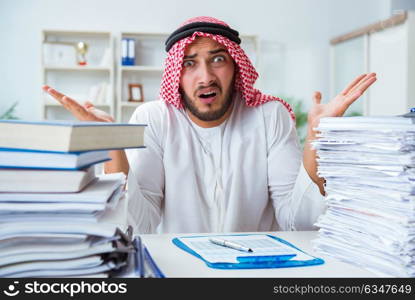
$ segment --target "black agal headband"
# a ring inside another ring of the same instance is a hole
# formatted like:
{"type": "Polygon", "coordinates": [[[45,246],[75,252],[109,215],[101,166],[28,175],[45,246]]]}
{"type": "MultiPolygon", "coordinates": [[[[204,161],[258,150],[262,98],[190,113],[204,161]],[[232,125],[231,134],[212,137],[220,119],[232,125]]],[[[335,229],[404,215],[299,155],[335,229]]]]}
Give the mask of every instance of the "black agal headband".
{"type": "Polygon", "coordinates": [[[194,32],[198,31],[206,33],[216,34],[221,35],[225,37],[238,44],[242,43],[241,42],[238,31],[234,30],[229,27],[220,24],[205,22],[194,22],[181,27],[173,32],[167,39],[165,43],[165,48],[167,53],[175,43],[180,40],[187,37],[192,35],[194,32]]]}

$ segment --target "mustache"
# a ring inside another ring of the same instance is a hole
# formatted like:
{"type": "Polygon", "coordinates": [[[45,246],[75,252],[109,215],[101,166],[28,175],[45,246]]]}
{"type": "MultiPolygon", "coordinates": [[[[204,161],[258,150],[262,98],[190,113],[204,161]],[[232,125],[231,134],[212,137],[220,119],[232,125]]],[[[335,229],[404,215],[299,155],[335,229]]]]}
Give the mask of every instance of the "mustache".
{"type": "Polygon", "coordinates": [[[211,83],[212,84],[206,86],[202,85],[198,86],[196,89],[195,93],[197,93],[199,90],[207,88],[215,87],[217,88],[222,92],[221,86],[216,82],[215,82],[211,83]]]}

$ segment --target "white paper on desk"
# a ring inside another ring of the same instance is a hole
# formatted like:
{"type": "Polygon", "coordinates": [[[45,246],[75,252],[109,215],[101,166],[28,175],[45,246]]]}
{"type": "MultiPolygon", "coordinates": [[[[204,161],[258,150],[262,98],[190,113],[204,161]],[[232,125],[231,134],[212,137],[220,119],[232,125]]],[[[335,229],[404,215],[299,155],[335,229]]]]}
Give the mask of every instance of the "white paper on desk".
{"type": "Polygon", "coordinates": [[[39,213],[41,212],[48,213],[52,212],[57,213],[88,214],[93,214],[96,212],[104,211],[106,207],[107,208],[111,209],[115,207],[122,196],[124,192],[122,186],[118,186],[109,198],[106,199],[105,202],[100,203],[88,202],[82,203],[84,202],[18,202],[14,203],[6,202],[0,202],[0,216],[10,213],[17,213],[21,212],[30,213],[39,213]]]}
{"type": "Polygon", "coordinates": [[[397,240],[407,242],[410,238],[410,230],[407,226],[403,226],[397,222],[390,220],[386,222],[384,218],[374,214],[368,213],[364,210],[340,209],[335,209],[330,206],[327,210],[325,215],[318,219],[316,226],[323,227],[329,229],[334,226],[338,226],[345,229],[346,231],[350,228],[366,232],[392,240],[397,240]]]}
{"type": "Polygon", "coordinates": [[[349,247],[345,242],[337,242],[332,239],[326,240],[319,238],[318,243],[314,245],[316,250],[323,254],[329,255],[345,262],[367,268],[376,266],[376,269],[370,269],[379,275],[385,277],[385,276],[404,277],[408,276],[405,269],[395,262],[388,261],[387,257],[379,257],[375,251],[367,252],[362,246],[358,247],[349,247]],[[361,249],[363,251],[358,251],[357,249],[361,249]]]}
{"type": "Polygon", "coordinates": [[[373,271],[384,276],[394,276],[405,277],[413,271],[414,263],[413,258],[411,258],[415,246],[413,241],[403,241],[396,237],[389,237],[393,239],[389,241],[382,236],[382,232],[377,232],[374,230],[373,234],[352,226],[345,228],[342,226],[336,226],[320,229],[319,239],[312,242],[321,250],[331,252],[331,254],[340,259],[369,268],[373,271]]]}
{"type": "Polygon", "coordinates": [[[217,245],[209,241],[209,239],[214,236],[191,237],[183,237],[178,239],[187,246],[195,251],[205,260],[211,263],[239,263],[237,257],[245,257],[290,255],[295,254],[294,260],[305,260],[314,259],[314,258],[300,251],[278,241],[266,235],[226,235],[224,236],[215,236],[216,237],[231,241],[246,247],[251,248],[254,252],[245,252],[217,245]]]}
{"type": "Polygon", "coordinates": [[[399,223],[404,224],[414,221],[413,204],[408,201],[403,201],[399,202],[386,200],[384,201],[380,198],[377,199],[371,198],[366,199],[358,194],[351,197],[345,197],[339,193],[328,194],[326,199],[330,204],[330,208],[337,208],[349,210],[360,213],[370,214],[382,217],[389,220],[393,220],[399,223]]]}
{"type": "Polygon", "coordinates": [[[360,137],[353,140],[342,141],[330,140],[318,140],[311,142],[315,149],[327,150],[328,149],[336,151],[363,151],[373,153],[389,153],[393,151],[404,151],[408,145],[396,139],[389,142],[383,141],[382,142],[376,141],[371,141],[366,137],[360,137]]]}
{"type": "Polygon", "coordinates": [[[413,124],[411,118],[405,118],[397,116],[382,116],[376,117],[370,116],[372,117],[352,117],[346,118],[330,117],[322,118],[319,123],[317,130],[351,130],[361,131],[368,130],[382,130],[389,131],[394,130],[415,131],[415,124],[413,124]]]}
{"type": "Polygon", "coordinates": [[[366,187],[382,189],[387,189],[393,191],[398,191],[406,194],[415,192],[415,181],[409,180],[390,179],[390,180],[383,179],[381,180],[377,178],[352,178],[330,177],[325,177],[329,182],[337,184],[342,184],[344,189],[346,189],[350,187],[359,188],[363,191],[366,187]]]}
{"type": "Polygon", "coordinates": [[[85,242],[84,243],[68,247],[56,245],[52,247],[40,245],[36,247],[33,247],[33,251],[30,251],[21,247],[14,247],[0,251],[0,267],[13,264],[34,261],[66,261],[98,254],[113,252],[115,250],[111,243],[100,244],[91,246],[89,243],[85,242]]]}
{"type": "Polygon", "coordinates": [[[415,178],[415,170],[414,170],[403,165],[383,165],[379,164],[373,165],[357,163],[350,164],[337,162],[330,162],[319,159],[318,172],[323,175],[328,176],[356,176],[363,177],[361,176],[386,177],[390,177],[405,176],[409,178],[415,178]]]}
{"type": "Polygon", "coordinates": [[[21,263],[4,267],[0,269],[0,277],[55,277],[78,276],[100,273],[107,271],[115,267],[115,265],[111,262],[107,263],[103,263],[101,256],[90,256],[88,257],[64,261],[41,261],[21,263]]]}
{"type": "Polygon", "coordinates": [[[326,179],[327,205],[326,213],[320,217],[316,225],[320,228],[319,238],[315,243],[316,250],[339,259],[362,266],[382,276],[406,277],[415,275],[415,125],[412,118],[392,117],[364,117],[362,118],[332,118],[322,119],[317,130],[319,138],[313,142],[318,157],[318,175],[326,179]]]}
{"type": "Polygon", "coordinates": [[[328,194],[336,194],[349,196],[354,197],[366,196],[370,199],[383,199],[393,201],[415,201],[415,196],[410,194],[410,192],[405,193],[384,188],[373,187],[365,185],[355,184],[347,184],[347,187],[344,183],[334,183],[329,180],[326,184],[326,190],[328,194]]]}
{"type": "MultiPolygon", "coordinates": [[[[103,211],[92,211],[94,212],[87,211],[75,212],[64,210],[58,211],[56,207],[50,211],[28,211],[24,210],[19,212],[5,213],[0,213],[0,224],[3,223],[8,224],[13,227],[15,223],[28,222],[40,223],[45,221],[54,223],[81,223],[88,227],[90,223],[114,223],[119,225],[120,229],[126,228],[126,223],[125,216],[127,208],[125,195],[120,185],[120,190],[115,192],[111,197],[103,211]]],[[[79,207],[82,204],[78,204],[79,207]]]]}
{"type": "Polygon", "coordinates": [[[351,167],[345,167],[341,168],[333,166],[328,166],[324,164],[320,164],[318,168],[318,175],[325,178],[330,177],[368,177],[389,179],[392,177],[398,177],[408,180],[413,178],[413,175],[408,176],[407,174],[399,172],[389,171],[381,171],[366,169],[359,169],[351,167]]]}
{"type": "Polygon", "coordinates": [[[103,212],[87,213],[75,213],[67,212],[59,213],[55,211],[49,212],[42,212],[38,213],[32,212],[24,212],[18,213],[0,214],[0,223],[10,224],[8,225],[12,227],[14,223],[27,222],[43,222],[47,220],[52,223],[84,223],[87,227],[89,223],[97,223],[101,215],[107,214],[107,209],[103,212]]]}
{"type": "Polygon", "coordinates": [[[405,165],[410,165],[414,163],[415,159],[415,153],[404,153],[396,152],[382,153],[378,153],[363,151],[334,150],[322,150],[324,149],[318,151],[319,162],[345,163],[354,164],[372,164],[405,165]]]}
{"type": "Polygon", "coordinates": [[[126,264],[125,263],[115,264],[112,262],[108,262],[95,267],[89,267],[73,269],[65,269],[61,270],[57,269],[51,269],[53,270],[48,269],[44,270],[34,269],[31,271],[16,273],[7,277],[23,278],[32,277],[71,277],[82,278],[86,276],[93,277],[93,278],[100,277],[108,277],[108,274],[104,274],[103,272],[106,272],[112,269],[116,269],[126,264]]]}
{"type": "Polygon", "coordinates": [[[86,240],[85,236],[72,237],[62,236],[37,236],[33,237],[18,237],[2,240],[1,239],[0,246],[0,251],[11,247],[18,246],[26,247],[28,250],[33,245],[44,245],[48,244],[57,245],[68,245],[80,243],[86,240]]]}
{"type": "Polygon", "coordinates": [[[55,211],[53,212],[61,211],[65,211],[75,213],[92,213],[96,211],[100,211],[105,209],[106,204],[84,203],[85,204],[77,203],[29,203],[21,204],[13,203],[15,204],[5,203],[0,203],[0,209],[3,213],[8,212],[12,213],[13,212],[31,212],[31,211],[35,212],[39,211],[46,212],[55,211]]]}
{"type": "Polygon", "coordinates": [[[0,224],[0,240],[16,237],[55,234],[63,235],[68,234],[68,236],[79,235],[89,235],[105,237],[110,237],[114,236],[117,227],[115,224],[105,223],[98,223],[96,224],[92,223],[85,227],[85,224],[75,223],[59,223],[51,225],[48,221],[43,222],[33,223],[28,222],[16,223],[11,226],[8,224],[0,224]]]}

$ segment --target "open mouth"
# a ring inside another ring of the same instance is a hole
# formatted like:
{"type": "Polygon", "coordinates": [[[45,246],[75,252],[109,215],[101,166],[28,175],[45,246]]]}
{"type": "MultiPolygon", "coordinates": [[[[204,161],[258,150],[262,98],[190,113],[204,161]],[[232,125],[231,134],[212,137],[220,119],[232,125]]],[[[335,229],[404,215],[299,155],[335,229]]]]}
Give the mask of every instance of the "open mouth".
{"type": "Polygon", "coordinates": [[[203,103],[208,104],[212,103],[216,98],[217,94],[217,92],[212,91],[210,92],[202,93],[198,95],[199,98],[203,103]]]}
{"type": "Polygon", "coordinates": [[[210,98],[211,97],[215,97],[216,95],[216,93],[214,92],[212,92],[208,93],[204,93],[198,96],[204,99],[210,98]]]}

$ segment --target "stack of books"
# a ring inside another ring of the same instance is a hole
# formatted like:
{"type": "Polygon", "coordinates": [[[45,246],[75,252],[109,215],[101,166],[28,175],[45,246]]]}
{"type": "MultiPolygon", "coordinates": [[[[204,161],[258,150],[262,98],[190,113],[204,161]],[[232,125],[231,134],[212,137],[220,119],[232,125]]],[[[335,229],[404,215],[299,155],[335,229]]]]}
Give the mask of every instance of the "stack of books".
{"type": "Polygon", "coordinates": [[[131,233],[127,228],[126,217],[127,206],[124,196],[125,175],[121,173],[95,175],[95,166],[99,163],[109,160],[109,149],[118,149],[143,147],[144,125],[96,123],[92,122],[44,122],[0,121],[0,277],[52,277],[75,276],[107,276],[117,271],[127,263],[127,257],[134,249],[131,233]]]}
{"type": "Polygon", "coordinates": [[[319,238],[312,243],[318,252],[365,268],[382,277],[415,277],[415,125],[411,117],[361,117],[323,118],[316,130],[320,132],[319,137],[314,143],[318,158],[318,176],[326,178],[327,212],[320,217],[316,225],[319,227],[319,238]]]}

